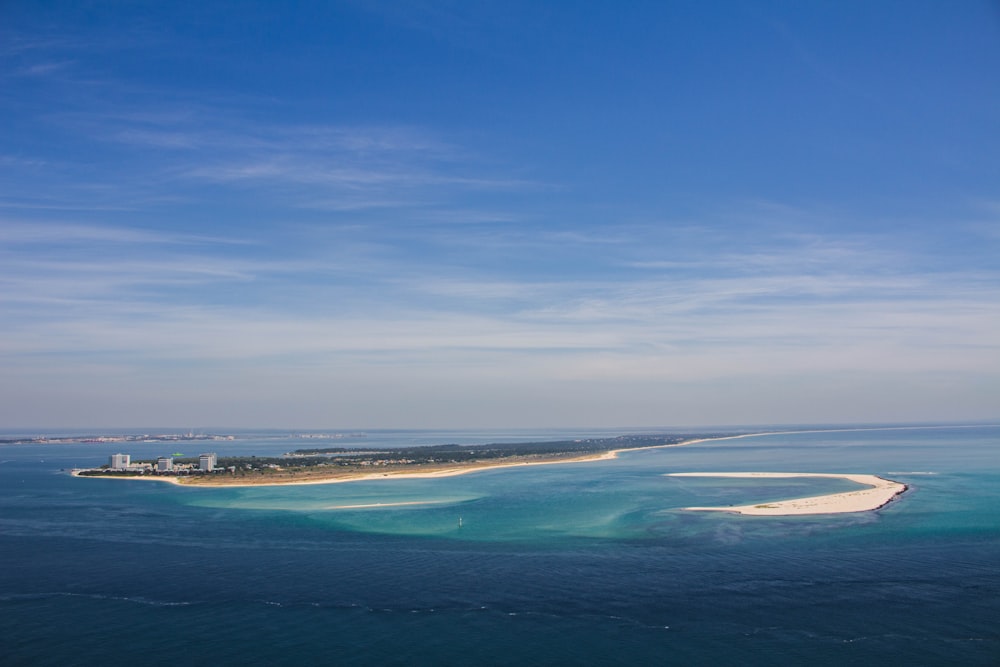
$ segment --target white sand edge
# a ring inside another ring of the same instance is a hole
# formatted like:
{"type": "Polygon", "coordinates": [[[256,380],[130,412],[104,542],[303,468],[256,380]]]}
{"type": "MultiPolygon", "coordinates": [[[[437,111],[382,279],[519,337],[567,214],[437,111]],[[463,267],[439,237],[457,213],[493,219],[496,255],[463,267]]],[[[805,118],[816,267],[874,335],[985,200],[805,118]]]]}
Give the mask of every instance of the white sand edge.
{"type": "Polygon", "coordinates": [[[849,492],[793,499],[752,505],[717,507],[686,507],[681,509],[693,511],[723,511],[749,515],[772,516],[848,513],[875,510],[885,505],[907,489],[906,485],[869,474],[780,473],[768,472],[733,472],[703,473],[694,472],[690,473],[671,473],[666,476],[685,477],[789,478],[794,477],[821,477],[846,479],[870,488],[849,492]]]}

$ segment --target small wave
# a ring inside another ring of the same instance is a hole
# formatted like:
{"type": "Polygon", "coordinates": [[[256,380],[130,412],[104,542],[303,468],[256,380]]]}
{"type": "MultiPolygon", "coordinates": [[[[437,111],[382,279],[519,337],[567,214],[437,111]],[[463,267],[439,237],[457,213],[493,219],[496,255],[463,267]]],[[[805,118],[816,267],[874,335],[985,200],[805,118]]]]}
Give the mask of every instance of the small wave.
{"type": "Polygon", "coordinates": [[[0,596],[0,602],[9,602],[39,600],[44,600],[61,597],[70,598],[78,598],[105,601],[115,601],[126,602],[155,607],[170,607],[191,606],[199,603],[192,601],[175,601],[153,600],[141,597],[119,596],[100,594],[79,593],[63,591],[53,592],[18,594],[0,596]]]}
{"type": "Polygon", "coordinates": [[[894,472],[888,472],[884,474],[891,475],[937,475],[937,472],[927,471],[898,471],[894,472]]]}

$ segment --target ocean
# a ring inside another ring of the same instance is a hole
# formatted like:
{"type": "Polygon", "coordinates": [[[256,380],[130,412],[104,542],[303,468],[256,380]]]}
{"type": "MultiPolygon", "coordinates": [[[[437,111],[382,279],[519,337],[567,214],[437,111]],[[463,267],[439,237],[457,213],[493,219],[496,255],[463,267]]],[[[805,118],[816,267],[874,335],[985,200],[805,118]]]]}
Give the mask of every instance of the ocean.
{"type": "Polygon", "coordinates": [[[630,431],[375,431],[327,443],[276,433],[241,433],[231,442],[29,444],[0,446],[0,664],[6,665],[664,665],[840,665],[845,664],[1000,665],[1000,426],[784,433],[625,453],[616,460],[500,469],[453,477],[268,488],[187,488],[158,482],[73,478],[68,469],[100,465],[119,450],[141,459],[175,452],[270,455],[312,445],[365,447],[525,441],[614,435],[630,431]],[[874,473],[909,485],[906,494],[878,511],[825,516],[759,517],[684,511],[685,506],[735,505],[858,489],[846,480],[819,478],[754,479],[665,477],[665,473],[715,471],[874,473]]]}

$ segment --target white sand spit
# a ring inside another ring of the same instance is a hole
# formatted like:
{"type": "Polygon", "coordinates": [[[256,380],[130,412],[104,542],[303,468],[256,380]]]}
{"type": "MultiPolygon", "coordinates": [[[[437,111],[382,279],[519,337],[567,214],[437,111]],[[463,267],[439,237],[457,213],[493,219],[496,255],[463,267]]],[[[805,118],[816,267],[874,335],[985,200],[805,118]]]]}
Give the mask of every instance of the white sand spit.
{"type": "Polygon", "coordinates": [[[848,513],[875,510],[885,505],[907,489],[906,485],[869,474],[780,473],[768,472],[732,472],[704,473],[694,472],[692,473],[672,473],[667,476],[685,477],[789,478],[794,477],[821,477],[846,479],[868,487],[856,491],[786,500],[752,505],[715,507],[687,507],[682,509],[696,511],[723,511],[749,515],[775,516],[848,513]]]}

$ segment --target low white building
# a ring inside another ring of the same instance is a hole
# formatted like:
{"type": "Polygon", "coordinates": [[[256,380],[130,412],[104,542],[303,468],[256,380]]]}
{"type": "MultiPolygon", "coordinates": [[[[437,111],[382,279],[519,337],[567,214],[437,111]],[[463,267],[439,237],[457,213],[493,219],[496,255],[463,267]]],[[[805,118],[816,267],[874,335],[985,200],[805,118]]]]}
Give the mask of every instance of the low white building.
{"type": "Polygon", "coordinates": [[[170,457],[161,457],[157,459],[156,470],[159,472],[164,472],[173,471],[173,459],[170,457]]]}

